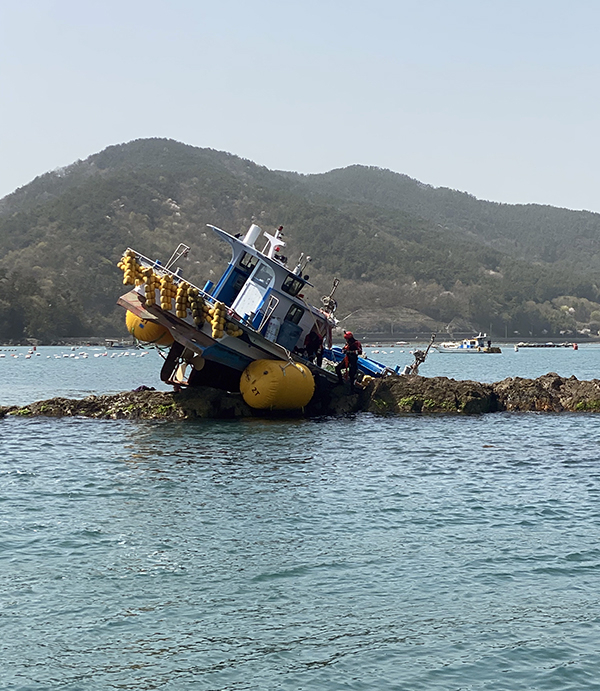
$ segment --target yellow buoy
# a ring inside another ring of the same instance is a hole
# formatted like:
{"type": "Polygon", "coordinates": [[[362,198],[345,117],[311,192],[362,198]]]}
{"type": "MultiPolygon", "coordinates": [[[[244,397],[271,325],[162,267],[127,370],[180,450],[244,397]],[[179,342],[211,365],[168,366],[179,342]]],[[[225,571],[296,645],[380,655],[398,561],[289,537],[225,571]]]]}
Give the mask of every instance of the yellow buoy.
{"type": "Polygon", "coordinates": [[[314,379],[309,369],[301,364],[267,359],[254,361],[243,371],[240,382],[240,390],[245,401],[249,406],[259,409],[290,410],[304,407],[311,400],[315,387],[314,379]]]}
{"type": "Polygon", "coordinates": [[[142,319],[131,312],[127,310],[126,315],[126,324],[128,330],[137,340],[157,345],[167,346],[172,344],[174,339],[167,328],[156,322],[142,319]]]}

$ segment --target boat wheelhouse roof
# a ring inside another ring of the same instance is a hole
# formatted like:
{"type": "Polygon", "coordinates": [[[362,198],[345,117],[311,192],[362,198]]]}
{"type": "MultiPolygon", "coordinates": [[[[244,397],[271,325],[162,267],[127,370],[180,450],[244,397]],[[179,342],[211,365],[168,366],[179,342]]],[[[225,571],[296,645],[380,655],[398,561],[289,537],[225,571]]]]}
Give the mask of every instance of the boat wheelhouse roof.
{"type": "MultiPolygon", "coordinates": [[[[281,252],[286,244],[282,236],[282,226],[272,235],[264,231],[263,236],[267,238],[266,244],[261,251],[255,246],[258,241],[262,231],[257,225],[253,224],[244,236],[234,236],[215,226],[208,224],[211,229],[220,237],[232,246],[232,257],[229,266],[235,265],[240,256],[245,253],[267,263],[277,272],[285,272],[288,276],[296,278],[302,285],[313,285],[301,274],[306,265],[302,265],[302,257],[293,271],[287,267],[287,259],[281,252]]],[[[310,257],[306,257],[306,261],[310,261],[310,257]]]]}
{"type": "Polygon", "coordinates": [[[286,244],[282,237],[282,226],[273,234],[264,232],[254,223],[244,236],[234,236],[211,224],[207,225],[222,239],[230,244],[232,251],[232,257],[227,267],[215,286],[210,289],[211,295],[232,308],[242,317],[258,308],[270,294],[275,293],[287,303],[295,303],[304,310],[308,308],[314,315],[325,319],[330,316],[322,310],[306,302],[301,291],[307,286],[313,286],[303,272],[310,258],[302,256],[293,270],[287,266],[287,258],[281,253],[286,244]],[[260,242],[261,233],[267,240],[262,250],[255,246],[260,242]],[[253,285],[257,290],[251,291],[253,285]]]}

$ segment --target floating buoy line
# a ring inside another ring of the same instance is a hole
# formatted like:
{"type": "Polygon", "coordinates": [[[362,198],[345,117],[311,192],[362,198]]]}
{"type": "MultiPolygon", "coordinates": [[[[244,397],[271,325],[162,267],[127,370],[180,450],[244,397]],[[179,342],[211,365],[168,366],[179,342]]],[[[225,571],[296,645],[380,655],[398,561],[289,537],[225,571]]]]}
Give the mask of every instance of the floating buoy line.
{"type": "MultiPolygon", "coordinates": [[[[218,300],[211,306],[205,301],[198,288],[183,280],[176,284],[171,273],[159,275],[150,267],[142,267],[134,251],[129,249],[125,253],[117,265],[123,272],[123,285],[143,286],[147,306],[157,305],[157,295],[162,310],[175,313],[178,318],[185,319],[190,311],[195,324],[199,329],[206,322],[210,323],[213,339],[220,339],[226,334],[233,337],[241,336],[243,331],[237,324],[226,319],[227,306],[218,300]]],[[[174,341],[168,329],[153,321],[143,319],[127,311],[126,322],[128,331],[136,340],[158,346],[168,346],[174,341]]]]}
{"type": "MultiPolygon", "coordinates": [[[[117,353],[110,353],[106,351],[91,353],[84,351],[78,354],[76,352],[64,353],[57,353],[44,355],[46,359],[63,360],[82,360],[89,359],[91,354],[95,358],[106,357],[110,358],[133,357],[143,357],[147,355],[149,351],[133,352],[126,351],[117,353]]],[[[0,359],[25,359],[23,360],[33,359],[36,357],[44,357],[40,351],[34,352],[19,353],[17,349],[10,349],[10,351],[0,351],[0,359]],[[8,358],[5,353],[9,352],[8,358]]]]}

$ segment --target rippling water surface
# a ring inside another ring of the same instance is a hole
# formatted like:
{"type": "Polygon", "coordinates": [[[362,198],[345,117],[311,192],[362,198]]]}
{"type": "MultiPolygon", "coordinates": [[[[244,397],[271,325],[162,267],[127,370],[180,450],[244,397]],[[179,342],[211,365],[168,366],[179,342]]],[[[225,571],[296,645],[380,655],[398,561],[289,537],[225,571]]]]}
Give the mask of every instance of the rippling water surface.
{"type": "MultiPolygon", "coordinates": [[[[600,516],[599,427],[596,415],[497,414],[477,417],[410,416],[382,420],[365,414],[341,419],[167,423],[6,417],[0,423],[0,689],[253,689],[543,690],[600,689],[600,516]]],[[[28,380],[26,366],[38,363],[0,360],[0,373],[20,367],[21,377],[0,384],[0,402],[38,400],[59,369],[65,389],[106,391],[152,384],[161,360],[113,360],[113,364],[47,359],[45,382],[28,380]],[[104,369],[106,376],[87,383],[70,379],[70,365],[104,369]]],[[[579,353],[557,353],[564,363],[579,353]]],[[[600,352],[590,347],[589,365],[600,352]]]]}

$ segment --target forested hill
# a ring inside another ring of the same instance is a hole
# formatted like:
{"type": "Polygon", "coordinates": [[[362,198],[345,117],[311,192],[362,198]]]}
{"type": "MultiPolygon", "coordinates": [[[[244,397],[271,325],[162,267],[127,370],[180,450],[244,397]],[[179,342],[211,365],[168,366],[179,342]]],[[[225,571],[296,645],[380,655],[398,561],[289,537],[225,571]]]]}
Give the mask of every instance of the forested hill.
{"type": "Polygon", "coordinates": [[[243,232],[254,221],[266,231],[283,224],[291,262],[302,251],[313,256],[309,272],[316,289],[306,297],[315,302],[328,291],[334,275],[340,278],[338,317],[357,331],[404,332],[488,330],[491,323],[494,334],[548,335],[600,329],[600,294],[595,278],[599,269],[600,215],[535,205],[520,206],[484,202],[462,192],[428,186],[408,177],[376,168],[354,166],[320,175],[305,175],[271,170],[228,153],[193,147],[166,139],[146,139],[110,147],[64,169],[44,174],[0,201],[0,342],[30,337],[48,341],[64,337],[123,334],[123,311],[114,305],[123,288],[116,263],[127,245],[165,261],[180,241],[190,245],[191,253],[181,266],[187,278],[201,284],[219,274],[229,258],[229,249],[206,229],[207,222],[234,233],[243,232]]]}
{"type": "Polygon", "coordinates": [[[467,237],[528,261],[554,262],[558,260],[571,260],[596,271],[600,271],[600,214],[535,204],[521,205],[504,204],[479,200],[469,194],[446,188],[435,188],[404,175],[378,168],[356,165],[322,174],[298,177],[313,195],[330,195],[332,199],[339,199],[360,204],[369,204],[382,209],[397,209],[462,233],[467,237]]]}

